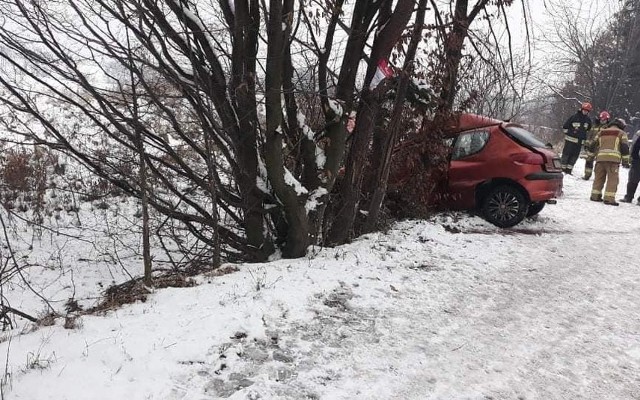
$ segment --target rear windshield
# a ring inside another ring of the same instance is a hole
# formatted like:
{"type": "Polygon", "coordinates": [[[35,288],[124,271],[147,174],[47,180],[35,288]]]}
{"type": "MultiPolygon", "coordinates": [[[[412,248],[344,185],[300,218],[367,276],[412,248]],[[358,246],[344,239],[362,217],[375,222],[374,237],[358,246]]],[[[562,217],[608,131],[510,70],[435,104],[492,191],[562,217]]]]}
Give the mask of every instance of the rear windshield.
{"type": "Polygon", "coordinates": [[[532,147],[543,148],[547,147],[543,142],[532,134],[532,133],[521,127],[515,126],[503,126],[510,136],[511,136],[517,141],[527,146],[532,147]]]}

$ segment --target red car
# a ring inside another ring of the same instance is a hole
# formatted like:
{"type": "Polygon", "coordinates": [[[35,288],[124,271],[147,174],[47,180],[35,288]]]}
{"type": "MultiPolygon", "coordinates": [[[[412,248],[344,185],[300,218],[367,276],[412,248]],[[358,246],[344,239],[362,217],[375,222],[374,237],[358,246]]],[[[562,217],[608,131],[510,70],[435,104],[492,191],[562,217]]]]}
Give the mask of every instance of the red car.
{"type": "Polygon", "coordinates": [[[555,203],[554,199],[561,194],[563,181],[560,158],[550,147],[538,139],[531,133],[519,125],[472,114],[462,114],[446,131],[452,146],[447,185],[450,196],[447,204],[450,209],[478,209],[486,220],[500,227],[511,227],[521,222],[524,218],[539,213],[547,203],[555,203]]]}

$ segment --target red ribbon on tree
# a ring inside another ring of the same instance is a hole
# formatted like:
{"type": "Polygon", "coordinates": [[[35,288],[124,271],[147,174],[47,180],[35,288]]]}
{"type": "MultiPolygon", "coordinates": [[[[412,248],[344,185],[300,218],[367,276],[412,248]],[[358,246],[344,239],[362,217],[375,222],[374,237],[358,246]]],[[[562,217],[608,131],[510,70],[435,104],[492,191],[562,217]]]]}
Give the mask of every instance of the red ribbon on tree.
{"type": "Polygon", "coordinates": [[[370,89],[374,89],[383,79],[389,78],[393,76],[393,71],[389,65],[387,59],[380,59],[374,76],[371,81],[370,85],[370,89]]]}

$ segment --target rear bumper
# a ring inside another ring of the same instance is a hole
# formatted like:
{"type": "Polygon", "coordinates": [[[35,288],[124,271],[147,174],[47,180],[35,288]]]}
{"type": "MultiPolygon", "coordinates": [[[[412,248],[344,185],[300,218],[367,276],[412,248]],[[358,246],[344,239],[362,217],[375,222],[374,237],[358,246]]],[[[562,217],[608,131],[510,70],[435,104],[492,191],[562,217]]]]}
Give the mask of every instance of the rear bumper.
{"type": "Polygon", "coordinates": [[[553,173],[547,172],[535,172],[525,176],[525,179],[530,181],[539,180],[559,180],[561,184],[562,182],[563,176],[562,172],[553,173]]]}
{"type": "Polygon", "coordinates": [[[524,180],[520,182],[527,191],[532,202],[545,201],[562,196],[563,180],[563,173],[535,172],[526,176],[524,180]]]}

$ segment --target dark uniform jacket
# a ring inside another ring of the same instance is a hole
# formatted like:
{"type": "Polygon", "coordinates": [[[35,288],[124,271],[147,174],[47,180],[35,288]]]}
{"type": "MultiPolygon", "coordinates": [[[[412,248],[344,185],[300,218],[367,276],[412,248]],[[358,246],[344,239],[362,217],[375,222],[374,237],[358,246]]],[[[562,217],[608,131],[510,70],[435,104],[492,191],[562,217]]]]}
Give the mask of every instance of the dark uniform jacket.
{"type": "Polygon", "coordinates": [[[607,124],[595,123],[587,133],[586,141],[584,142],[585,146],[589,146],[590,144],[594,139],[599,131],[605,128],[607,124]]]}
{"type": "Polygon", "coordinates": [[[630,156],[631,156],[632,163],[636,164],[640,162],[640,137],[636,137],[633,143],[630,156]]]}
{"type": "Polygon", "coordinates": [[[586,161],[593,161],[596,154],[590,151],[593,142],[595,138],[600,131],[606,127],[606,124],[596,123],[587,133],[587,137],[584,143],[586,151],[586,161]]]}
{"type": "Polygon", "coordinates": [[[591,119],[586,115],[583,114],[582,111],[578,111],[577,113],[573,115],[567,120],[563,126],[563,130],[565,134],[565,140],[577,143],[581,143],[587,139],[587,132],[591,129],[592,125],[591,119]]]}

